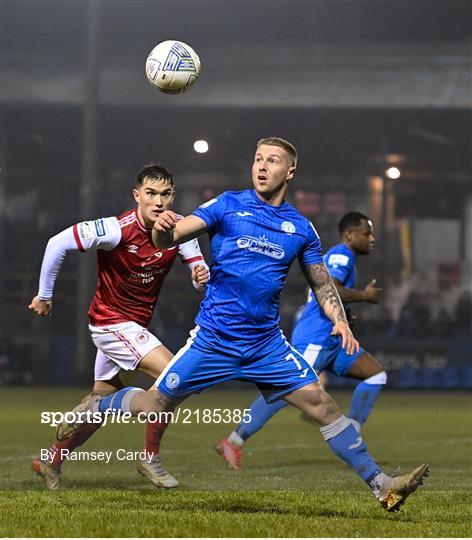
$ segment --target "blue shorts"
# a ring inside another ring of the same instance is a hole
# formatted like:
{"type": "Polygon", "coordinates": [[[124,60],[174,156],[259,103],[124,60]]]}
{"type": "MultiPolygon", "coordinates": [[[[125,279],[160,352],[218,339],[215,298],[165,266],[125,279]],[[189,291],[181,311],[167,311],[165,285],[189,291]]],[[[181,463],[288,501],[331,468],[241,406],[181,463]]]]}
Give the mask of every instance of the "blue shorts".
{"type": "Polygon", "coordinates": [[[235,339],[218,332],[197,326],[190,334],[186,344],[174,357],[155,383],[159,391],[171,397],[182,398],[224,381],[237,380],[255,383],[269,404],[298,388],[319,381],[313,368],[304,359],[287,341],[279,329],[269,335],[255,339],[235,339]]]}
{"type": "Polygon", "coordinates": [[[319,373],[325,370],[333,373],[338,376],[345,376],[351,367],[360,356],[366,352],[361,346],[359,351],[349,356],[342,347],[342,338],[338,336],[329,336],[322,344],[310,343],[294,343],[294,347],[303,353],[305,360],[319,373]]]}

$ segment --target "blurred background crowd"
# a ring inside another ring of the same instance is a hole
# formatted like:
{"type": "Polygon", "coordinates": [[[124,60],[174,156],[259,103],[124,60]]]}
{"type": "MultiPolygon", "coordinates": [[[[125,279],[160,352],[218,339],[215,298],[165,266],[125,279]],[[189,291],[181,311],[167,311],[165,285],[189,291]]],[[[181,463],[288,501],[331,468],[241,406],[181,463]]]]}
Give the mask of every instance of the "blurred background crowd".
{"type": "MultiPolygon", "coordinates": [[[[358,289],[374,278],[384,290],[381,306],[358,304],[352,308],[358,319],[353,330],[365,348],[378,357],[390,372],[389,385],[401,387],[472,387],[471,351],[472,329],[471,263],[472,259],[471,124],[471,4],[467,1],[402,1],[222,2],[179,1],[93,1],[73,2],[25,1],[2,3],[2,87],[0,249],[2,311],[0,322],[0,371],[4,384],[84,384],[92,374],[94,352],[87,334],[87,309],[95,286],[94,254],[69,254],[57,283],[52,318],[39,319],[26,309],[36,292],[42,255],[49,237],[77,221],[118,214],[134,205],[131,192],[138,170],[148,162],[163,164],[174,173],[177,192],[175,209],[183,215],[221,191],[250,188],[250,168],[256,141],[265,136],[282,136],[299,149],[299,167],[288,200],[315,223],[325,249],[338,242],[337,222],[346,211],[357,210],[373,218],[377,243],[374,253],[358,260],[358,289]],[[188,94],[173,97],[160,94],[147,83],[143,69],[147,54],[157,42],[172,38],[188,42],[201,55],[202,77],[188,94]],[[195,153],[192,143],[200,138],[209,142],[208,153],[195,153]]],[[[186,268],[177,261],[163,288],[151,328],[174,353],[184,344],[202,297],[192,289],[186,268]]],[[[282,297],[281,324],[288,337],[296,311],[307,296],[303,279],[295,264],[282,297]]],[[[208,259],[208,241],[202,238],[202,247],[208,259]]]]}

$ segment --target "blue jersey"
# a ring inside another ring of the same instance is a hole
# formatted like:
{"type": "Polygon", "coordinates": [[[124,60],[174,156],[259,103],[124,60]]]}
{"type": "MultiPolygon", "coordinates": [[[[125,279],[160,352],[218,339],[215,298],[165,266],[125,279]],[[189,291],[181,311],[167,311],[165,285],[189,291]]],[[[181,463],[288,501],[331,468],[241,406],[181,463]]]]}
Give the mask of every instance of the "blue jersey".
{"type": "MultiPolygon", "coordinates": [[[[309,343],[313,343],[322,344],[331,334],[333,324],[326,316],[324,312],[316,300],[312,291],[310,290],[307,301],[293,331],[291,341],[295,348],[301,350],[309,343]]],[[[324,261],[332,278],[336,278],[342,285],[348,288],[354,288],[356,279],[356,272],[355,265],[357,256],[343,243],[334,246],[325,254],[324,261]]]]}
{"type": "Polygon", "coordinates": [[[310,221],[303,217],[296,209],[286,202],[277,207],[265,203],[259,199],[253,189],[236,192],[226,192],[204,204],[192,213],[207,223],[211,242],[211,278],[206,287],[206,293],[195,322],[201,327],[215,330],[240,339],[249,338],[253,339],[278,330],[280,297],[290,265],[297,256],[303,266],[322,263],[322,251],[319,237],[310,221]]]}

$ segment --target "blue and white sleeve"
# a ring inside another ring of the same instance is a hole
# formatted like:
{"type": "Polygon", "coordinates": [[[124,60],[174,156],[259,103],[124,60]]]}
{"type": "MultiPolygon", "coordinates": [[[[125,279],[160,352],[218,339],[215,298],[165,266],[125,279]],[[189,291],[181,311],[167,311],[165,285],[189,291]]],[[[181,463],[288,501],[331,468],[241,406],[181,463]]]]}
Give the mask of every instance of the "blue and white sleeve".
{"type": "Polygon", "coordinates": [[[300,252],[298,256],[300,261],[304,265],[308,265],[319,264],[323,262],[323,255],[321,243],[319,236],[316,230],[311,222],[308,222],[306,237],[306,241],[300,252]]]}
{"type": "Polygon", "coordinates": [[[218,224],[221,220],[226,210],[227,204],[227,197],[226,193],[223,193],[217,197],[206,202],[191,213],[203,220],[207,225],[209,232],[217,228],[218,224]]]}
{"type": "Polygon", "coordinates": [[[331,277],[337,279],[341,284],[345,283],[349,276],[351,272],[351,260],[346,254],[342,253],[334,253],[332,252],[327,254],[325,258],[325,262],[331,277]]]}

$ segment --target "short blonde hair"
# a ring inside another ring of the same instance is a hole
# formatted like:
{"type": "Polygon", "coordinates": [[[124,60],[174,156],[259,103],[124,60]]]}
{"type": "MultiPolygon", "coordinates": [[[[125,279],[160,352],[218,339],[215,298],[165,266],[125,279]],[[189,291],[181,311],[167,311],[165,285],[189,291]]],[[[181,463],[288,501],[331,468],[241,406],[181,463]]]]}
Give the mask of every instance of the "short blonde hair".
{"type": "Polygon", "coordinates": [[[283,148],[292,159],[292,166],[296,166],[298,157],[297,151],[295,147],[291,143],[284,139],[279,137],[266,137],[268,138],[263,138],[257,141],[256,147],[257,149],[262,145],[268,145],[277,146],[283,148]]]}

